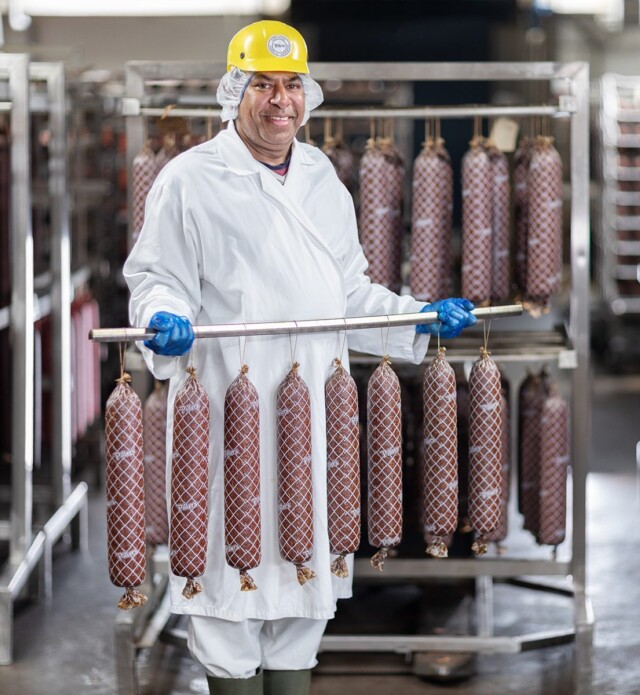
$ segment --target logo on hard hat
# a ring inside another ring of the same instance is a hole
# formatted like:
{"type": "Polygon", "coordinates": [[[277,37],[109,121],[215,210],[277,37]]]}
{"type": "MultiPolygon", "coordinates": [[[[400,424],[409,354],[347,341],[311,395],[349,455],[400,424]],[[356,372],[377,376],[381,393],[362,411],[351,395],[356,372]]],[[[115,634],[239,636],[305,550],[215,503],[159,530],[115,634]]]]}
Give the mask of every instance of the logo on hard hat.
{"type": "Polygon", "coordinates": [[[271,54],[277,57],[285,57],[291,53],[291,44],[288,38],[282,35],[275,35],[270,37],[267,43],[267,48],[271,54]]]}

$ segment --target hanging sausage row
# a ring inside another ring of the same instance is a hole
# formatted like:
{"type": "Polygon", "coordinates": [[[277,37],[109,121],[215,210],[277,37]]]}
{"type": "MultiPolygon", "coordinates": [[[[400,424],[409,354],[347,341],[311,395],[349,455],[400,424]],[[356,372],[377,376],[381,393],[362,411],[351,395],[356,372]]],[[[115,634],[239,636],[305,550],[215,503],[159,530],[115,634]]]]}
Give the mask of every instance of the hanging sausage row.
{"type": "MultiPolygon", "coordinates": [[[[197,579],[205,572],[208,518],[209,402],[192,369],[175,399],[169,516],[167,520],[164,480],[166,441],[166,386],[157,386],[142,409],[123,372],[108,403],[106,419],[107,493],[110,574],[113,583],[128,589],[120,604],[124,609],[141,603],[136,587],[144,581],[144,545],[168,542],[172,573],[187,580],[183,595],[191,600],[200,590],[197,579]]],[[[484,555],[490,541],[500,546],[507,536],[510,474],[509,411],[503,379],[486,346],[470,372],[468,386],[457,387],[455,374],[441,347],[425,372],[422,388],[424,402],[421,519],[428,555],[445,558],[455,531],[475,532],[474,553],[484,555]]],[[[526,379],[520,392],[519,497],[525,528],[533,533],[538,543],[555,547],[565,539],[566,477],[568,462],[568,407],[544,373],[526,379]]],[[[225,551],[227,564],[240,572],[240,591],[257,589],[248,572],[261,562],[259,400],[245,364],[226,392],[224,409],[225,551]]],[[[278,525],[280,556],[294,565],[300,586],[316,576],[305,564],[312,558],[314,544],[312,480],[311,409],[308,391],[295,361],[277,390],[278,525]]],[[[403,532],[402,388],[387,356],[369,378],[367,389],[367,494],[366,517],[369,544],[376,550],[370,564],[381,571],[391,550],[401,544],[403,532]]],[[[331,552],[337,556],[330,568],[339,578],[348,576],[345,556],[357,551],[360,544],[360,489],[358,393],[354,380],[336,358],[335,369],[326,383],[328,530],[331,552]]]]}
{"type": "MultiPolygon", "coordinates": [[[[489,139],[482,136],[477,118],[475,134],[461,162],[462,220],[459,290],[480,307],[518,297],[532,316],[537,317],[549,311],[553,297],[561,290],[563,254],[562,162],[551,137],[544,135],[522,139],[512,161],[489,139]]],[[[360,240],[369,265],[368,273],[372,281],[396,291],[406,282],[412,295],[420,300],[431,301],[451,295],[454,260],[453,213],[453,167],[436,119],[434,130],[427,124],[427,136],[420,152],[413,163],[411,180],[412,198],[407,278],[403,271],[403,190],[405,183],[405,165],[391,136],[369,138],[358,164],[357,187],[353,179],[356,156],[339,136],[334,136],[326,123],[323,149],[333,164],[337,174],[353,195],[357,205],[360,240]]]]}

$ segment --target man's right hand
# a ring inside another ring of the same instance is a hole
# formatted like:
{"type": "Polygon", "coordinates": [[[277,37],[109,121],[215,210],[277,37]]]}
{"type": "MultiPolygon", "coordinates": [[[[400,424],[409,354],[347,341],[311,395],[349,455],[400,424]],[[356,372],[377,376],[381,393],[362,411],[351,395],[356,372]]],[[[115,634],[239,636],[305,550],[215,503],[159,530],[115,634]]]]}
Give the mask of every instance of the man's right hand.
{"type": "Polygon", "coordinates": [[[191,323],[188,318],[164,311],[154,313],[147,328],[155,329],[157,333],[152,339],[144,341],[144,345],[158,355],[169,356],[180,356],[188,352],[194,340],[194,333],[191,323]]]}

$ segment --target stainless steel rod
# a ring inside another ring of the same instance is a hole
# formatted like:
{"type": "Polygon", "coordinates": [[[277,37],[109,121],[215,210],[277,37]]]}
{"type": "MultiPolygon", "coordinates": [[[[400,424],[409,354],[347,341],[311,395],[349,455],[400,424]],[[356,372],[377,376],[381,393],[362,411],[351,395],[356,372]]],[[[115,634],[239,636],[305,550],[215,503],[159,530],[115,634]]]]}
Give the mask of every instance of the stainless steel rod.
{"type": "MultiPolygon", "coordinates": [[[[522,116],[545,115],[551,116],[570,113],[556,105],[514,106],[485,106],[469,106],[435,107],[431,106],[391,107],[350,107],[346,108],[334,107],[320,108],[311,112],[311,118],[387,118],[395,117],[418,118],[434,117],[447,118],[469,118],[477,116],[522,116]]],[[[176,117],[209,118],[217,116],[221,113],[221,109],[217,107],[204,108],[200,107],[177,107],[169,109],[165,107],[148,107],[139,108],[139,113],[126,115],[140,115],[150,117],[158,117],[169,116],[176,117]]]]}
{"type": "MultiPolygon", "coordinates": [[[[372,316],[311,320],[257,323],[223,324],[193,327],[195,338],[209,338],[326,332],[374,328],[396,327],[420,324],[429,324],[438,322],[437,312],[432,312],[399,314],[386,316],[372,316]]],[[[112,328],[92,329],[89,334],[89,339],[98,342],[109,342],[140,341],[153,338],[156,333],[153,329],[133,327],[134,328],[112,328]]],[[[472,313],[479,319],[489,319],[519,316],[524,312],[521,304],[517,304],[473,309],[472,313]]]]}

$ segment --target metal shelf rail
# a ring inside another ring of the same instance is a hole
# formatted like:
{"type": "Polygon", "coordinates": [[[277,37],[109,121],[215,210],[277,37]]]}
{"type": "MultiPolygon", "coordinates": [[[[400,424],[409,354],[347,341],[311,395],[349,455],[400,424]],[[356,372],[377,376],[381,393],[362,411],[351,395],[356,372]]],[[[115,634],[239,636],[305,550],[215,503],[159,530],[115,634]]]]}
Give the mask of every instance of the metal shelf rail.
{"type": "Polygon", "coordinates": [[[11,103],[11,182],[12,302],[8,310],[13,352],[12,375],[12,480],[10,520],[2,529],[2,537],[9,540],[9,556],[0,573],[0,665],[9,665],[13,658],[12,622],[14,601],[22,594],[35,570],[37,581],[30,587],[34,596],[50,595],[52,590],[52,548],[76,517],[78,522],[74,529],[73,543],[83,548],[87,547],[87,486],[83,481],[71,490],[70,313],[72,287],[66,179],[66,101],[64,67],[63,63],[30,63],[28,55],[0,55],[0,72],[8,77],[8,91],[11,103]],[[30,84],[43,81],[46,86],[46,105],[50,130],[49,191],[51,211],[51,281],[50,310],[52,318],[52,389],[53,435],[51,473],[46,500],[54,512],[40,530],[35,531],[33,516],[34,490],[33,482],[34,402],[34,323],[39,317],[39,306],[34,297],[34,270],[29,157],[30,149],[30,84]]]}
{"type": "Polygon", "coordinates": [[[598,271],[601,293],[610,311],[617,316],[628,314],[640,314],[640,275],[638,263],[640,255],[640,217],[636,214],[640,207],[640,102],[637,98],[640,77],[608,73],[602,76],[600,83],[601,88],[599,121],[602,195],[600,214],[600,233],[598,239],[598,271]],[[634,185],[623,187],[622,183],[638,182],[634,185]],[[621,150],[629,153],[624,162],[621,150]],[[629,102],[625,106],[620,102],[625,99],[629,102]]]}
{"type": "MultiPolygon", "coordinates": [[[[586,480],[588,468],[590,419],[589,380],[589,173],[588,151],[589,83],[588,63],[567,63],[538,62],[532,63],[314,63],[309,67],[316,80],[396,82],[401,86],[393,102],[370,108],[319,107],[311,117],[396,118],[396,138],[410,138],[410,119],[431,117],[464,118],[479,116],[545,116],[568,119],[570,127],[570,216],[571,232],[569,250],[570,282],[567,324],[564,329],[543,332],[534,330],[524,321],[518,333],[505,336],[493,330],[491,342],[503,346],[496,360],[515,376],[511,381],[512,397],[516,392],[516,381],[527,364],[543,362],[566,373],[571,398],[572,500],[570,519],[573,535],[568,559],[497,557],[435,561],[395,558],[382,577],[373,571],[366,560],[356,560],[354,576],[357,581],[393,581],[432,578],[475,578],[478,591],[479,634],[472,636],[448,637],[423,635],[403,636],[325,635],[320,651],[362,651],[511,653],[568,642],[574,643],[574,691],[583,695],[590,692],[594,618],[586,591],[586,480]],[[573,626],[540,633],[512,636],[495,636],[491,611],[492,578],[514,579],[530,589],[544,586],[518,577],[565,577],[571,584],[571,590],[555,589],[573,600],[573,626]],[[555,104],[500,106],[421,107],[412,105],[411,83],[438,81],[533,82],[549,84],[557,98],[555,104]]],[[[157,63],[134,61],[126,65],[126,95],[122,103],[126,120],[128,168],[144,143],[147,117],[165,114],[166,95],[158,96],[153,87],[216,80],[226,68],[221,63],[165,62],[157,63]]],[[[121,614],[116,621],[119,695],[132,695],[138,692],[135,659],[136,650],[162,634],[158,625],[170,619],[166,601],[156,594],[148,610],[140,609],[137,615],[121,614]]],[[[183,90],[175,95],[171,115],[206,119],[219,113],[213,100],[201,96],[191,102],[183,90]]],[[[473,356],[464,342],[455,342],[447,357],[459,362],[469,362],[473,356]]],[[[184,633],[179,630],[166,630],[165,639],[184,644],[184,633]]],[[[156,568],[166,572],[166,558],[158,554],[156,568]]]]}

